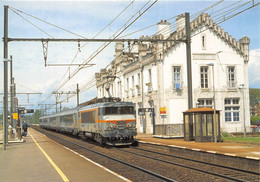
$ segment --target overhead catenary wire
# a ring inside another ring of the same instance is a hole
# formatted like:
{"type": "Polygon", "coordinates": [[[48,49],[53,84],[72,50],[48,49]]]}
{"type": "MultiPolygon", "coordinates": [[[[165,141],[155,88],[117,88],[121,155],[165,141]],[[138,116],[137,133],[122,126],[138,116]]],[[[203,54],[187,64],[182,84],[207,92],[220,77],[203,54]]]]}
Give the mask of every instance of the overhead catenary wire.
{"type": "Polygon", "coordinates": [[[22,13],[28,16],[38,20],[52,26],[62,30],[69,33],[74,35],[78,37],[85,38],[87,38],[83,36],[73,32],[61,27],[54,24],[48,22],[39,18],[34,16],[22,11],[12,7],[9,7],[9,9],[22,13]]]}
{"type": "MultiPolygon", "coordinates": [[[[106,43],[102,44],[88,59],[82,64],[87,64],[103,50],[111,43],[106,43]]],[[[115,39],[115,35],[123,28],[126,27],[127,23],[137,15],[151,0],[149,0],[140,10],[135,13],[135,15],[134,15],[127,20],[125,24],[118,29],[112,36],[109,37],[114,39],[113,40],[115,39]]],[[[61,85],[62,79],[61,81],[58,85],[56,89],[57,90],[58,90],[71,79],[71,75],[69,75],[69,76],[61,85]]],[[[76,69],[73,73],[73,76],[72,77],[80,71],[80,68],[76,69]]]]}
{"type": "MultiPolygon", "coordinates": [[[[196,17],[195,15],[197,14],[199,14],[197,13],[191,17],[196,17]]],[[[201,10],[199,13],[202,12],[201,10]]],[[[105,67],[108,67],[109,65],[105,67]]],[[[222,2],[222,1],[219,1],[222,2]]],[[[114,59],[115,60],[116,58],[114,59]]],[[[203,11],[203,12],[205,12],[203,11]]],[[[212,7],[212,6],[211,7],[212,7]]],[[[230,6],[229,6],[230,7],[230,6]]],[[[120,55],[119,56],[120,56],[120,55]]]]}
{"type": "MultiPolygon", "coordinates": [[[[58,90],[63,86],[73,77],[80,71],[82,67],[87,64],[91,61],[104,50],[107,46],[111,44],[111,42],[109,42],[106,44],[98,50],[88,59],[84,62],[83,61],[83,65],[78,68],[71,74],[69,78],[68,78],[60,85],[55,89],[58,90]]],[[[115,36],[112,40],[115,40],[117,38],[128,28],[137,20],[147,11],[159,0],[155,0],[153,3],[142,12],[138,12],[140,13],[129,25],[125,25],[127,26],[115,36]]]]}
{"type": "MultiPolygon", "coordinates": [[[[136,0],[134,0],[130,2],[127,7],[122,10],[115,18],[111,21],[101,30],[93,37],[93,39],[100,35],[103,31],[111,25],[118,17],[122,15],[122,13],[126,11],[135,1],[136,0]]],[[[73,59],[71,63],[72,64],[75,60],[79,52],[79,50],[78,50],[73,59]]],[[[63,77],[66,76],[66,75],[69,71],[70,67],[69,67],[63,76],[63,77]]],[[[85,47],[88,43],[89,42],[86,43],[82,46],[79,47],[81,48],[85,47]]]]}
{"type": "MultiPolygon", "coordinates": [[[[115,18],[111,21],[101,30],[93,37],[93,39],[97,37],[99,35],[108,27],[125,11],[136,1],[134,0],[130,2],[127,7],[122,10],[115,18]]],[[[72,60],[71,64],[73,64],[73,63],[78,55],[79,51],[77,49],[77,52],[72,60]]],[[[66,76],[66,75],[70,70],[70,65],[69,67],[65,73],[62,78],[66,76]]],[[[43,102],[44,102],[49,99],[52,95],[51,93],[43,102]]],[[[88,44],[86,43],[82,46],[79,47],[82,48],[88,44]]],[[[53,24],[47,22],[48,24],[53,25],[53,24]]],[[[78,37],[82,37],[84,38],[86,37],[80,36],[78,37]]],[[[63,30],[65,29],[61,28],[59,28],[63,30]]],[[[79,35],[74,33],[73,33],[75,35],[79,35]]],[[[58,86],[60,83],[62,82],[58,83],[58,86]]],[[[66,31],[69,32],[71,31],[66,31]]],[[[20,11],[19,9],[18,11],[20,11]]],[[[44,22],[46,22],[45,20],[44,22]]]]}
{"type": "MultiPolygon", "coordinates": [[[[191,18],[192,19],[196,17],[202,13],[218,5],[223,2],[225,1],[223,0],[221,0],[217,2],[212,5],[208,6],[210,7],[205,8],[202,10],[192,15],[191,18]]],[[[123,38],[131,35],[142,31],[152,27],[157,26],[158,23],[154,24],[153,24],[138,30],[130,33],[126,35],[124,35],[121,37],[119,38],[123,38]]],[[[154,35],[156,34],[165,33],[166,30],[167,32],[166,28],[162,29],[161,31],[154,33],[154,35]]],[[[173,22],[175,22],[175,19],[179,16],[175,16],[167,19],[165,20],[168,21],[174,19],[173,22]]],[[[171,27],[169,28],[173,29],[176,28],[176,22],[175,24],[171,24],[171,27]]],[[[184,23],[184,20],[183,21],[184,23]]]]}
{"type": "Polygon", "coordinates": [[[11,8],[9,6],[9,9],[22,18],[33,26],[37,28],[39,30],[44,33],[48,36],[52,38],[55,38],[49,34],[45,31],[33,23],[31,22],[23,16],[18,13],[11,8]]]}
{"type": "MultiPolygon", "coordinates": [[[[220,18],[216,20],[219,20],[215,23],[221,23],[239,14],[245,11],[247,10],[245,10],[243,11],[241,11],[237,13],[230,15],[230,11],[228,11],[226,12],[226,16],[225,19],[223,15],[225,14],[218,14],[218,18],[220,18]],[[221,17],[222,15],[222,19],[221,17]],[[227,16],[228,15],[230,16],[227,16]]],[[[212,16],[212,18],[216,19],[215,18],[217,17],[213,16],[215,17],[212,16]]],[[[226,7],[225,9],[227,9],[226,7]]],[[[249,7],[248,9],[250,9],[249,7]]]]}

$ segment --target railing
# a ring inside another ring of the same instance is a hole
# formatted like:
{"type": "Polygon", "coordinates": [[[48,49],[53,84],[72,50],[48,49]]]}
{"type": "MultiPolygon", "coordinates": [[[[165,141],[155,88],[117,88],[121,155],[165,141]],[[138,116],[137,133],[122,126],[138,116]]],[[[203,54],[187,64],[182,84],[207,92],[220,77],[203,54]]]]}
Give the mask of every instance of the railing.
{"type": "Polygon", "coordinates": [[[174,136],[184,136],[184,131],[183,124],[167,124],[163,125],[155,125],[155,135],[159,135],[174,136]]]}

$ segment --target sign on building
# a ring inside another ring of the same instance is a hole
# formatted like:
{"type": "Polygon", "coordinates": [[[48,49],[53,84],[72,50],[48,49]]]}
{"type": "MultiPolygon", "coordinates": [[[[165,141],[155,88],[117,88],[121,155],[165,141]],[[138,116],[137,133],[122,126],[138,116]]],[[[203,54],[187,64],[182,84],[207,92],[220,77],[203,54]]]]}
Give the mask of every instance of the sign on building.
{"type": "Polygon", "coordinates": [[[166,115],[166,107],[160,107],[160,114],[162,115],[166,115]]]}

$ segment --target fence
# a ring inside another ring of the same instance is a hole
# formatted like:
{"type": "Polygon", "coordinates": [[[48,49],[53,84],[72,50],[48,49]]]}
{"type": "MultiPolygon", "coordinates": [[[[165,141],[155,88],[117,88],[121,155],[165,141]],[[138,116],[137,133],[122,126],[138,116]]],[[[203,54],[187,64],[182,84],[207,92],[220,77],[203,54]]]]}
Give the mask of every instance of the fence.
{"type": "Polygon", "coordinates": [[[155,135],[159,135],[174,136],[184,136],[184,131],[183,124],[167,124],[163,125],[155,125],[155,135]]]}

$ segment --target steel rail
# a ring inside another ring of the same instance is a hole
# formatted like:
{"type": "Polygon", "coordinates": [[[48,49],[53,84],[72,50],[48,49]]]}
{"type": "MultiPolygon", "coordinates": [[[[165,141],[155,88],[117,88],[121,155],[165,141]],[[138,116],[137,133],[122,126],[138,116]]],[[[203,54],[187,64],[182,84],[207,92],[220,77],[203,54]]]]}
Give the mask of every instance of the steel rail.
{"type": "MultiPolygon", "coordinates": [[[[84,149],[94,153],[100,155],[104,157],[120,163],[131,167],[146,173],[154,177],[158,178],[167,182],[176,182],[175,180],[168,178],[159,174],[153,172],[149,170],[147,170],[138,166],[125,162],[121,160],[104,154],[94,150],[81,145],[67,140],[58,136],[55,135],[50,132],[48,132],[48,135],[50,135],[64,141],[77,146],[84,149]]],[[[35,126],[34,129],[36,129],[35,126]]],[[[39,131],[38,128],[37,130],[39,131]]]]}
{"type": "Polygon", "coordinates": [[[162,153],[154,151],[146,150],[147,149],[134,148],[134,149],[148,152],[157,154],[162,155],[169,157],[173,157],[176,158],[190,161],[208,165],[213,165],[217,167],[220,167],[225,168],[230,170],[234,170],[238,171],[252,174],[257,175],[259,175],[260,177],[260,173],[258,172],[246,170],[238,168],[226,166],[214,163],[207,162],[203,161],[200,161],[195,159],[185,158],[187,157],[174,156],[167,154],[162,153]]]}
{"type": "MultiPolygon", "coordinates": [[[[145,155],[141,154],[128,151],[122,150],[119,151],[121,151],[135,155],[136,155],[147,158],[162,162],[165,162],[163,163],[179,166],[185,168],[190,169],[201,172],[215,176],[216,176],[227,179],[236,181],[240,182],[244,182],[246,180],[242,179],[239,179],[234,177],[228,176],[227,177],[225,173],[224,175],[213,172],[208,171],[194,167],[189,166],[185,165],[179,163],[171,162],[164,160],[153,157],[152,157],[145,155]]],[[[167,154],[163,154],[159,153],[162,154],[160,155],[167,156],[167,154]]],[[[258,173],[252,173],[258,175],[260,174],[258,173]]],[[[150,151],[146,150],[149,152],[153,153],[154,152],[150,151]]],[[[173,157],[175,156],[171,156],[169,157],[173,157]]],[[[213,164],[209,164],[207,165],[211,165],[213,164]]],[[[235,169],[231,169],[229,170],[233,170],[235,169]]],[[[188,160],[190,159],[185,159],[188,160]]],[[[137,147],[136,149],[138,149],[137,147]]],[[[118,150],[120,149],[116,149],[118,150]]],[[[251,172],[250,174],[252,174],[251,172]]]]}

